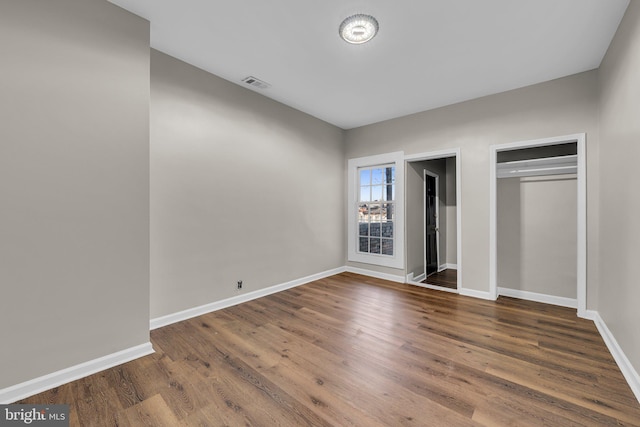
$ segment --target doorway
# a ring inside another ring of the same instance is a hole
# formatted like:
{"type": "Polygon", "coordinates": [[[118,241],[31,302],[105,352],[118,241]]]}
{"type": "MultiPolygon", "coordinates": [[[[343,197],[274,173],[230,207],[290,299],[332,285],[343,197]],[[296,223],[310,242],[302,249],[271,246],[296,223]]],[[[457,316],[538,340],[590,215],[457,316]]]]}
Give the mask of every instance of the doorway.
{"type": "Polygon", "coordinates": [[[456,293],[462,287],[460,253],[460,200],[459,149],[454,150],[406,156],[405,179],[405,221],[406,263],[405,271],[407,283],[419,286],[456,293]]]}

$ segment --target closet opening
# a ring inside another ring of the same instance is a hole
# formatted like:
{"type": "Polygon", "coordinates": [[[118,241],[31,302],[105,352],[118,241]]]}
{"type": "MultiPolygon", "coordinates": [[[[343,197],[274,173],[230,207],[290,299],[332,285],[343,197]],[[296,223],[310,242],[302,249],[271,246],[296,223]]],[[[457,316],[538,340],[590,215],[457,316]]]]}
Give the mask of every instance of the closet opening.
{"type": "Polygon", "coordinates": [[[584,313],[586,306],[586,223],[584,152],[584,134],[492,146],[491,211],[490,285],[493,297],[502,295],[569,307],[578,308],[578,315],[584,313]]]}

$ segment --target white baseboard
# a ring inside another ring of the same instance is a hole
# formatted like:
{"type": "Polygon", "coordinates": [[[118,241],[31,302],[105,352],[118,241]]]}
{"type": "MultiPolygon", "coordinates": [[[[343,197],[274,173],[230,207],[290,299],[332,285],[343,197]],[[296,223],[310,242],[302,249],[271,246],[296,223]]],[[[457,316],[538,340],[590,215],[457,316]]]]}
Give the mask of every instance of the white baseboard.
{"type": "Polygon", "coordinates": [[[447,292],[452,293],[458,293],[458,289],[453,289],[442,287],[437,286],[416,281],[409,281],[406,283],[416,286],[425,288],[430,289],[447,292]]]}
{"type": "Polygon", "coordinates": [[[495,299],[492,295],[491,292],[484,291],[480,291],[467,288],[461,288],[458,293],[461,295],[487,300],[495,301],[495,299]]]}
{"type": "Polygon", "coordinates": [[[355,267],[350,266],[346,266],[344,271],[376,278],[387,280],[399,283],[405,283],[405,277],[403,276],[384,273],[374,271],[355,267]]]}
{"type": "Polygon", "coordinates": [[[249,301],[298,286],[317,280],[341,273],[345,271],[345,267],[340,267],[335,269],[329,270],[291,281],[222,300],[191,308],[186,310],[155,318],[150,320],[150,329],[152,330],[178,322],[249,301]]]}
{"type": "Polygon", "coordinates": [[[457,270],[458,267],[457,264],[445,263],[439,267],[439,271],[445,270],[446,269],[450,269],[457,270]]]}
{"type": "Polygon", "coordinates": [[[498,287],[498,295],[516,298],[543,303],[572,308],[577,308],[578,304],[577,299],[561,297],[538,293],[508,288],[498,287]]]}
{"type": "Polygon", "coordinates": [[[598,312],[591,312],[595,314],[594,322],[607,347],[609,350],[639,403],[640,401],[640,376],[626,356],[624,352],[617,342],[615,338],[598,312]]]}
{"type": "Polygon", "coordinates": [[[416,282],[421,282],[426,279],[426,274],[424,273],[422,274],[417,276],[411,281],[416,282]]]}
{"type": "Polygon", "coordinates": [[[151,343],[149,342],[133,347],[61,370],[0,390],[0,404],[8,404],[62,385],[130,361],[154,353],[151,343]]]}

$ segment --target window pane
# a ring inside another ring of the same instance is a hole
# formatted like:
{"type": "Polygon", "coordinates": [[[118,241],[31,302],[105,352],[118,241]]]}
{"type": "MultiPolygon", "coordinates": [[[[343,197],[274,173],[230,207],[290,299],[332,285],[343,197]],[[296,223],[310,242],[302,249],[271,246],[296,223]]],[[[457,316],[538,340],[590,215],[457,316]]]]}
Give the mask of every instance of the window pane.
{"type": "Polygon", "coordinates": [[[357,209],[356,228],[357,226],[356,244],[357,252],[364,254],[374,254],[393,257],[395,241],[394,219],[395,215],[395,167],[388,164],[383,164],[375,166],[357,168],[358,180],[356,189],[358,197],[356,205],[357,209]]]}
{"type": "Polygon", "coordinates": [[[369,208],[370,222],[379,222],[381,217],[381,205],[379,204],[369,204],[368,206],[369,208]]]}
{"type": "Polygon", "coordinates": [[[362,236],[368,236],[369,234],[369,224],[366,222],[360,222],[359,225],[359,235],[362,236]]]}
{"type": "Polygon", "coordinates": [[[392,203],[387,203],[383,205],[383,211],[384,215],[383,216],[383,220],[389,221],[393,221],[395,218],[395,205],[392,203]]]}
{"type": "Polygon", "coordinates": [[[387,184],[394,184],[395,182],[395,167],[388,167],[384,169],[385,173],[385,178],[384,183],[387,184]]]}
{"type": "Polygon", "coordinates": [[[382,248],[381,253],[384,255],[393,255],[393,240],[391,239],[382,239],[382,248]]]}
{"type": "Polygon", "coordinates": [[[361,223],[366,223],[370,222],[370,217],[369,208],[367,204],[361,204],[359,205],[358,214],[358,222],[361,223]]]}
{"type": "Polygon", "coordinates": [[[379,254],[381,249],[381,244],[380,239],[372,238],[370,240],[370,253],[372,253],[379,254]]]}
{"type": "Polygon", "coordinates": [[[375,185],[379,185],[384,183],[384,179],[385,175],[384,173],[384,169],[373,169],[371,170],[372,180],[372,184],[375,185]]]}
{"type": "Polygon", "coordinates": [[[359,174],[360,176],[360,180],[359,185],[361,186],[366,185],[370,185],[371,181],[371,170],[369,169],[360,169],[359,174]]]}
{"type": "Polygon", "coordinates": [[[371,200],[374,201],[382,201],[383,199],[383,187],[381,186],[375,186],[371,187],[371,200]]]}
{"type": "Polygon", "coordinates": [[[385,222],[381,224],[382,237],[391,238],[393,238],[393,222],[388,221],[390,222],[385,222]]]}
{"type": "Polygon", "coordinates": [[[381,235],[381,224],[378,222],[372,222],[370,225],[370,230],[371,236],[378,237],[382,236],[381,235]]]}
{"type": "Polygon", "coordinates": [[[368,241],[369,239],[365,237],[360,237],[359,240],[359,251],[362,252],[369,252],[368,243],[368,241]]]}
{"type": "Polygon", "coordinates": [[[371,187],[369,186],[365,186],[360,188],[360,201],[371,201],[371,197],[370,193],[371,191],[371,187]]]}
{"type": "Polygon", "coordinates": [[[388,185],[384,187],[383,192],[383,200],[387,201],[391,201],[395,199],[395,186],[393,185],[388,185]]]}

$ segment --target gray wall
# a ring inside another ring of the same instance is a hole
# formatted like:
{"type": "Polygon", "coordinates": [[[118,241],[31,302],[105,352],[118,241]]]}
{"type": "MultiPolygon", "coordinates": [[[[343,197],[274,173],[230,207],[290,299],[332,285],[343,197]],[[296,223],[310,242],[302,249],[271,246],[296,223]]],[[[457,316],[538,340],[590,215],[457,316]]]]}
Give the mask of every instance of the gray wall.
{"type": "MultiPolygon", "coordinates": [[[[591,71],[548,82],[363,127],[348,131],[346,137],[346,157],[353,158],[401,150],[407,155],[460,147],[461,151],[462,247],[462,279],[464,288],[489,292],[489,149],[490,145],[583,132],[587,133],[588,233],[589,246],[588,255],[590,259],[597,259],[598,232],[598,182],[597,71],[591,71]]],[[[588,305],[593,308],[597,294],[597,262],[588,266],[588,305]]],[[[404,275],[403,270],[385,269],[362,264],[348,263],[355,266],[398,275],[404,275]]]]}
{"type": "Polygon", "coordinates": [[[602,148],[600,158],[600,184],[602,191],[600,199],[601,255],[600,279],[601,285],[597,309],[636,370],[640,373],[640,335],[637,330],[640,323],[640,310],[638,306],[640,299],[640,223],[637,216],[640,211],[640,192],[637,185],[640,180],[636,174],[640,152],[640,2],[632,0],[599,71],[600,85],[600,120],[602,148]]]}
{"type": "Polygon", "coordinates": [[[0,56],[2,60],[0,86],[0,203],[0,281],[2,292],[0,299],[0,389],[149,341],[149,152],[148,148],[149,58],[149,23],[105,1],[64,0],[44,1],[0,1],[0,56]]]}
{"type": "Polygon", "coordinates": [[[577,180],[575,175],[497,179],[497,284],[501,287],[573,299],[577,299],[577,180]]]}
{"type": "Polygon", "coordinates": [[[424,273],[424,256],[425,256],[423,236],[424,232],[423,203],[424,192],[423,167],[421,162],[407,163],[405,175],[405,226],[406,230],[405,251],[407,269],[406,270],[407,274],[413,273],[415,278],[424,273]]]}
{"type": "Polygon", "coordinates": [[[345,173],[343,133],[340,129],[205,72],[157,51],[152,51],[151,58],[151,317],[154,318],[237,295],[236,283],[240,278],[245,282],[242,294],[342,266],[346,257],[345,233],[345,173]]]}
{"type": "Polygon", "coordinates": [[[446,246],[446,262],[449,264],[457,265],[457,204],[456,169],[456,157],[449,157],[446,160],[446,220],[447,227],[446,246]]]}

